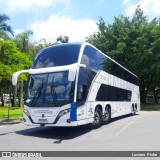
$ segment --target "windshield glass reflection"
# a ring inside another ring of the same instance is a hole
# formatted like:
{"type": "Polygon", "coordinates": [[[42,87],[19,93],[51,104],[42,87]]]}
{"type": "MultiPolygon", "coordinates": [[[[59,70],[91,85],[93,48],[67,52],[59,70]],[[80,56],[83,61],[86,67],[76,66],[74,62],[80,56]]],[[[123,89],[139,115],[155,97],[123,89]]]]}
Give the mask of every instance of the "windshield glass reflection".
{"type": "Polygon", "coordinates": [[[25,103],[27,103],[28,106],[37,107],[58,107],[72,102],[73,101],[74,91],[74,82],[69,82],[68,79],[68,72],[61,72],[57,73],[50,73],[44,74],[30,75],[28,84],[27,95],[25,103]]]}

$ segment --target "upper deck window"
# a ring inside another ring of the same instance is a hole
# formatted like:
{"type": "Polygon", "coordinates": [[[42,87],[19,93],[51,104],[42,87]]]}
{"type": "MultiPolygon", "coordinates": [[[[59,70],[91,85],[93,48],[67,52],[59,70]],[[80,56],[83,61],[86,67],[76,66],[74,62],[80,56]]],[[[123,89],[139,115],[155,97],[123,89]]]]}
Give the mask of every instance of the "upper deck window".
{"type": "Polygon", "coordinates": [[[95,70],[102,70],[106,72],[122,79],[131,83],[136,84],[134,85],[139,85],[138,78],[122,67],[115,62],[110,59],[104,55],[96,49],[95,48],[90,46],[86,46],[83,53],[81,61],[82,64],[87,64],[85,65],[89,66],[95,70]]]}
{"type": "Polygon", "coordinates": [[[106,57],[97,50],[94,48],[90,46],[86,46],[83,53],[81,63],[84,64],[85,64],[95,69],[99,70],[103,70],[104,64],[107,59],[107,57],[106,57]]]}
{"type": "Polygon", "coordinates": [[[79,55],[80,46],[82,46],[79,44],[67,44],[63,45],[60,45],[54,46],[47,48],[46,48],[40,52],[33,63],[32,67],[33,69],[42,68],[58,66],[71,65],[69,64],[77,63],[79,55]]]}

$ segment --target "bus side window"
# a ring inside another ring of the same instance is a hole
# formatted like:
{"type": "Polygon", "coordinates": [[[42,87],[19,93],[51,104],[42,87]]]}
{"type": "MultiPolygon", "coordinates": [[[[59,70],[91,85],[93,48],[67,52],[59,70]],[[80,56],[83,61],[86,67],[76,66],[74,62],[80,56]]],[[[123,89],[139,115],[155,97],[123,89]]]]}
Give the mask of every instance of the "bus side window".
{"type": "Polygon", "coordinates": [[[78,85],[77,92],[77,100],[80,101],[85,101],[86,97],[86,85],[78,85]]]}

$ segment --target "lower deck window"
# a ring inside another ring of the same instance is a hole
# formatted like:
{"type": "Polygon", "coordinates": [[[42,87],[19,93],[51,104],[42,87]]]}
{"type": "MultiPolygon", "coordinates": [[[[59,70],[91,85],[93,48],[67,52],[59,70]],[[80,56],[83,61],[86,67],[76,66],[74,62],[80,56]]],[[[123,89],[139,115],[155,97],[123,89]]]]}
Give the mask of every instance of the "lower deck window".
{"type": "Polygon", "coordinates": [[[131,101],[132,92],[128,90],[123,89],[111,86],[103,84],[102,84],[98,92],[96,97],[96,101],[131,101]]]}

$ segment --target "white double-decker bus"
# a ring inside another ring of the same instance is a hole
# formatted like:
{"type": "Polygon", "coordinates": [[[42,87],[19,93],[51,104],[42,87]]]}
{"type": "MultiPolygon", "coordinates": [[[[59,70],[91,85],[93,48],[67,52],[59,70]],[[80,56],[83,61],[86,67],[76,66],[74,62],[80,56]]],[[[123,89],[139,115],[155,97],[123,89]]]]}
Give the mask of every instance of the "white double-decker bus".
{"type": "Polygon", "coordinates": [[[137,76],[132,73],[112,59],[90,44],[88,43],[68,43],[66,44],[60,44],[46,48],[39,52],[32,65],[31,69],[17,72],[13,74],[12,79],[13,86],[17,84],[18,74],[27,72],[29,73],[27,90],[24,105],[24,124],[29,125],[54,126],[75,126],[89,124],[94,128],[98,128],[103,124],[109,123],[110,119],[116,117],[128,114],[134,115],[136,112],[140,110],[140,96],[137,76]]]}

